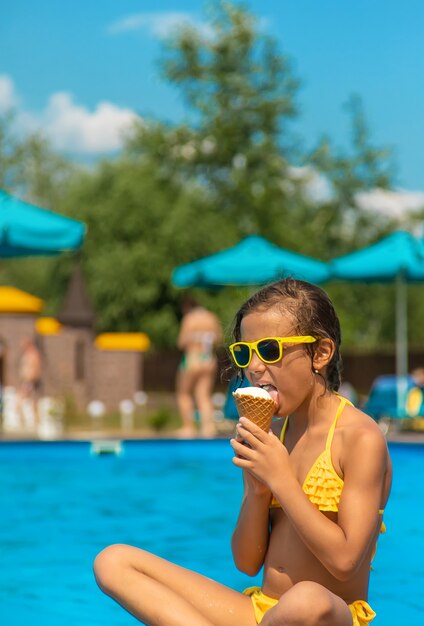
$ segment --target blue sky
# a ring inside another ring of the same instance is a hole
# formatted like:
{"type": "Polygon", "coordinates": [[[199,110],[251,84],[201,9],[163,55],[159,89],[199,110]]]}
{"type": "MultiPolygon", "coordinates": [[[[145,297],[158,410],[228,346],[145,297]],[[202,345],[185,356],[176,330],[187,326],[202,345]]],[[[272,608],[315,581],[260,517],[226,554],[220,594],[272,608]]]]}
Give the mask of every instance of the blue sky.
{"type": "MultiPolygon", "coordinates": [[[[0,110],[14,104],[22,128],[42,126],[58,148],[82,154],[106,153],[119,145],[120,131],[135,114],[177,120],[188,117],[179,94],[159,79],[157,65],[163,32],[182,17],[201,26],[205,20],[203,2],[191,0],[77,0],[67,3],[54,0],[14,0],[3,4],[0,25],[0,110]]],[[[289,54],[302,85],[298,97],[301,113],[295,128],[309,146],[313,145],[322,133],[328,133],[337,145],[347,145],[348,119],[342,107],[351,93],[362,95],[373,140],[377,144],[393,147],[398,168],[397,187],[410,192],[424,192],[424,38],[421,33],[424,20],[424,3],[420,0],[358,0],[351,2],[336,0],[251,0],[244,3],[261,19],[261,27],[277,38],[281,51],[289,54]]]]}

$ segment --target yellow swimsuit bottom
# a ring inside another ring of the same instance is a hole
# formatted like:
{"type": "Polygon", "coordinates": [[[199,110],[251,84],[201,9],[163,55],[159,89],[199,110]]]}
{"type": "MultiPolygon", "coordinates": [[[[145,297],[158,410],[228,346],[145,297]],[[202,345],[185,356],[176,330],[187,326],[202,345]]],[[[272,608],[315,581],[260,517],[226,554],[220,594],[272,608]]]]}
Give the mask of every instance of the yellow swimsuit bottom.
{"type": "MultiPolygon", "coordinates": [[[[262,592],[260,587],[253,586],[244,590],[243,594],[250,596],[252,601],[257,624],[260,624],[266,612],[277,604],[279,600],[268,596],[262,592]]],[[[376,615],[367,602],[362,600],[358,600],[348,605],[353,619],[353,626],[365,626],[373,620],[376,615]]]]}

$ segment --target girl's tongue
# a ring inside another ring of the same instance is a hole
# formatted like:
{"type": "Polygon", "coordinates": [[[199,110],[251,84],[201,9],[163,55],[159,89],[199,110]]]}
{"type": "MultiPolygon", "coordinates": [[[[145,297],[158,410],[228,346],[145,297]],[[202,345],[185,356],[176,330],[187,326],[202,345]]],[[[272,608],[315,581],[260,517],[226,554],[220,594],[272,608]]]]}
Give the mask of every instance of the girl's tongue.
{"type": "Polygon", "coordinates": [[[264,388],[269,394],[272,398],[278,407],[279,403],[278,390],[272,385],[265,385],[261,388],[264,388]]]}

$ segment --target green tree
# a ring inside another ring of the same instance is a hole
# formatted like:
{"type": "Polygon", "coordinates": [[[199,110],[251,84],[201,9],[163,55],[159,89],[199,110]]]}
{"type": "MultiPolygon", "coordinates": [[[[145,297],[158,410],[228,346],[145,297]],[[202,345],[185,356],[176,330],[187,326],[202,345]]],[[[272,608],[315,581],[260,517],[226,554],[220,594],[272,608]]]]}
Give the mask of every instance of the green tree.
{"type": "MultiPolygon", "coordinates": [[[[165,77],[184,94],[195,123],[174,125],[151,121],[142,123],[128,142],[122,158],[113,164],[104,164],[102,171],[87,179],[78,201],[72,200],[72,204],[82,204],[85,197],[90,207],[88,237],[84,255],[88,276],[101,316],[101,328],[141,326],[152,334],[155,344],[174,342],[181,293],[170,286],[170,275],[174,267],[231,245],[247,234],[259,233],[286,244],[290,237],[284,227],[293,185],[286,185],[290,140],[286,129],[296,110],[293,97],[298,84],[292,76],[288,60],[278,53],[275,42],[259,33],[254,17],[242,9],[225,2],[215,5],[211,21],[211,36],[205,36],[194,29],[184,28],[168,42],[163,66],[165,77]],[[123,228],[122,211],[131,227],[134,254],[126,241],[126,261],[116,262],[121,257],[120,232],[123,228]],[[135,280],[134,287],[126,292],[124,286],[135,280]],[[108,281],[101,280],[107,266],[108,281]],[[114,218],[118,206],[122,212],[114,218]]],[[[198,298],[219,313],[227,326],[228,310],[234,311],[246,290],[228,291],[222,293],[198,291],[198,298]]]]}
{"type": "MultiPolygon", "coordinates": [[[[330,259],[368,245],[392,231],[395,225],[393,221],[372,211],[361,208],[357,201],[357,194],[379,188],[392,189],[395,169],[392,152],[389,148],[376,147],[373,143],[362,100],[358,95],[352,95],[344,107],[349,117],[351,132],[351,140],[347,148],[336,148],[330,137],[323,137],[311,154],[306,156],[306,161],[310,163],[331,182],[333,195],[321,208],[320,212],[311,211],[311,218],[308,222],[309,227],[320,233],[318,245],[319,256],[324,259],[330,259]],[[323,220],[321,230],[317,224],[317,220],[323,220]]],[[[394,293],[393,286],[356,284],[347,282],[329,283],[326,288],[332,297],[341,318],[345,345],[368,348],[394,343],[395,323],[394,293]]]]}
{"type": "MultiPolygon", "coordinates": [[[[323,259],[347,252],[354,248],[365,245],[393,229],[393,223],[372,211],[361,209],[357,202],[356,195],[360,192],[370,191],[375,188],[390,189],[393,185],[394,171],[393,154],[389,148],[377,147],[373,145],[361,98],[357,95],[352,95],[344,107],[349,114],[351,129],[351,142],[347,148],[336,148],[329,137],[323,137],[313,151],[305,157],[306,162],[312,165],[330,181],[333,191],[333,196],[327,203],[321,206],[321,212],[325,220],[324,237],[321,241],[323,245],[323,259]]],[[[314,228],[314,220],[310,225],[314,228]]]]}
{"type": "MultiPolygon", "coordinates": [[[[151,336],[155,346],[174,345],[178,326],[180,293],[171,286],[172,268],[185,261],[188,253],[201,256],[206,248],[217,245],[216,241],[221,225],[219,217],[205,201],[203,191],[155,167],[155,163],[148,159],[128,159],[123,157],[112,162],[105,162],[94,172],[75,179],[74,184],[61,207],[66,214],[72,207],[77,207],[76,216],[87,223],[88,231],[81,258],[90,293],[98,315],[97,330],[143,330],[151,336]]],[[[67,275],[71,268],[63,262],[61,269],[62,275],[67,275]]]]}
{"type": "Polygon", "coordinates": [[[42,206],[53,210],[59,200],[66,191],[66,186],[79,167],[54,151],[49,142],[40,132],[35,132],[22,136],[16,130],[16,115],[12,109],[0,115],[0,187],[34,203],[38,203],[42,206]]]}
{"type": "MultiPolygon", "coordinates": [[[[164,78],[180,91],[193,121],[191,126],[183,125],[169,129],[163,136],[162,165],[165,161],[172,170],[177,169],[180,175],[201,185],[226,223],[230,220],[236,222],[235,235],[239,238],[255,232],[284,242],[283,227],[292,202],[291,189],[285,184],[291,152],[289,126],[297,111],[295,100],[298,82],[293,75],[288,58],[279,52],[275,41],[260,31],[256,18],[245,9],[227,2],[219,2],[212,5],[208,33],[189,26],[181,28],[167,41],[162,62],[164,78]]],[[[130,149],[141,154],[152,154],[151,136],[144,126],[131,142],[130,149]]],[[[152,152],[158,151],[156,142],[152,152]]]]}

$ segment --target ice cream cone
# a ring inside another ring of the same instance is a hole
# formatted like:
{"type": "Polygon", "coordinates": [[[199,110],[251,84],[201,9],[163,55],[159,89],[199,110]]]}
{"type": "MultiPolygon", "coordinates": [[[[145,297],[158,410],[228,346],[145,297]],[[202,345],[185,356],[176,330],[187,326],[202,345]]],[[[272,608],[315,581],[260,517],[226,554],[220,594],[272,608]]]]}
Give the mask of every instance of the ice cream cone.
{"type": "Polygon", "coordinates": [[[269,394],[258,395],[257,393],[249,393],[250,389],[257,391],[259,388],[242,388],[234,392],[233,395],[237,410],[240,416],[246,417],[262,429],[267,432],[269,431],[274,414],[276,410],[276,406],[274,401],[269,394]]]}

